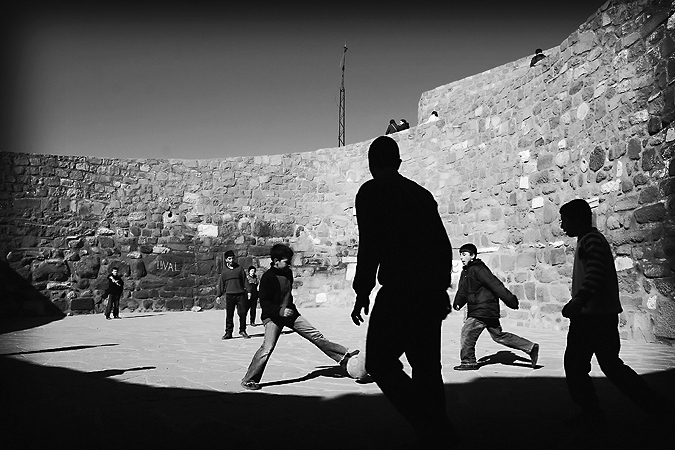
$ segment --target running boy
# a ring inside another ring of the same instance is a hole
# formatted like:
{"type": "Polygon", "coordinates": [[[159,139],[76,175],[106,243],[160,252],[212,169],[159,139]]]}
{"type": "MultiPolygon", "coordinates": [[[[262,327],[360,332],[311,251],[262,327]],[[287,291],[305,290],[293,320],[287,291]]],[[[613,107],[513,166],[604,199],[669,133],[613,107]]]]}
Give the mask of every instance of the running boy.
{"type": "Polygon", "coordinates": [[[476,360],[475,351],[476,342],[483,330],[487,328],[493,340],[505,346],[523,351],[530,356],[532,367],[536,367],[539,349],[539,345],[514,334],[502,331],[499,319],[500,315],[499,298],[511,309],[518,309],[519,302],[517,297],[505,288],[503,284],[477,256],[477,248],[471,243],[461,246],[459,252],[463,267],[453,305],[454,310],[460,310],[466,303],[468,310],[467,317],[462,328],[460,341],[461,347],[460,354],[461,364],[453,368],[457,370],[477,370],[479,366],[476,360]]]}

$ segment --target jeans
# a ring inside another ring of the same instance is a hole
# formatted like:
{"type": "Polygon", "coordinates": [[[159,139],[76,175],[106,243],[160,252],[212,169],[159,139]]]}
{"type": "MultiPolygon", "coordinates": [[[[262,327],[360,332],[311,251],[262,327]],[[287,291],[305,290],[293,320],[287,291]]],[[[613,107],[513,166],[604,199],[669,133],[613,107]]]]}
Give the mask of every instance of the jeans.
{"type": "MultiPolygon", "coordinates": [[[[265,331],[262,345],[255,353],[249,366],[247,372],[242,381],[254,381],[259,383],[262,377],[264,370],[271,355],[277,343],[284,325],[276,323],[269,319],[265,319],[264,322],[265,331]]],[[[284,324],[304,338],[308,340],[316,346],[329,357],[338,363],[342,361],[348,351],[346,347],[332,342],[325,338],[320,331],[313,327],[309,321],[299,315],[294,321],[284,324]]]]}
{"type": "Polygon", "coordinates": [[[378,292],[368,325],[366,345],[366,371],[370,374],[385,396],[399,413],[409,422],[420,440],[431,440],[451,437],[452,426],[447,415],[445,393],[441,370],[441,323],[447,312],[448,296],[445,291],[430,293],[404,293],[400,289],[383,287],[378,292]],[[412,370],[412,378],[404,371],[400,358],[405,353],[412,370]]]}
{"type": "Polygon", "coordinates": [[[460,346],[461,344],[460,356],[462,364],[476,364],[475,345],[482,331],[486,328],[494,341],[505,346],[519,350],[529,354],[534,347],[534,343],[526,339],[511,333],[503,331],[498,319],[480,319],[472,317],[468,317],[465,321],[461,331],[460,346]]]}
{"type": "Polygon", "coordinates": [[[567,344],[564,356],[564,366],[567,384],[572,400],[584,410],[595,410],[599,408],[599,401],[591,378],[589,374],[591,370],[591,359],[594,354],[602,371],[611,382],[625,395],[632,401],[648,413],[655,413],[658,404],[657,393],[650,388],[639,375],[619,358],[620,346],[620,339],[618,329],[618,315],[600,316],[582,316],[571,318],[567,339],[567,344]]]}
{"type": "Polygon", "coordinates": [[[105,317],[110,317],[111,312],[112,310],[113,317],[119,317],[119,306],[121,294],[109,294],[105,311],[105,317]]]}
{"type": "Polygon", "coordinates": [[[239,294],[226,294],[226,303],[225,334],[232,334],[234,327],[234,311],[236,307],[239,318],[239,332],[246,331],[247,298],[247,293],[241,293],[239,294]]]}

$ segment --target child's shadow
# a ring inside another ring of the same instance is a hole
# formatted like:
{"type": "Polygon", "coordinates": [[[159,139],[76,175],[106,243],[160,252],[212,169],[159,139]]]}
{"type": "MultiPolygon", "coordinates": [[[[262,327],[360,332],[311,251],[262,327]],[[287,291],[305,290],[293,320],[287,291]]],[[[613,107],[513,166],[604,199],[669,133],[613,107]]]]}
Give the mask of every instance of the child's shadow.
{"type": "MultiPolygon", "coordinates": [[[[510,351],[503,350],[491,355],[484,356],[477,361],[479,366],[483,366],[495,364],[499,364],[532,368],[531,360],[519,356],[510,351]]],[[[533,368],[536,369],[544,367],[538,364],[533,368]]]]}

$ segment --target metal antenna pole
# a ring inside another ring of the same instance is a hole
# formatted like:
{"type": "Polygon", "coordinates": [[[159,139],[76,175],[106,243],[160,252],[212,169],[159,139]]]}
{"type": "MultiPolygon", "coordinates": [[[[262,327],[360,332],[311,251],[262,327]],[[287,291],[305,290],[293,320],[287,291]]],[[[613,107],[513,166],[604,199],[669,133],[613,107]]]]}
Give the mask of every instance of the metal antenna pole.
{"type": "Polygon", "coordinates": [[[341,63],[342,80],[341,82],[340,95],[339,118],[338,147],[345,146],[345,90],[344,81],[345,67],[346,55],[347,47],[345,42],[343,51],[343,55],[341,63]]]}

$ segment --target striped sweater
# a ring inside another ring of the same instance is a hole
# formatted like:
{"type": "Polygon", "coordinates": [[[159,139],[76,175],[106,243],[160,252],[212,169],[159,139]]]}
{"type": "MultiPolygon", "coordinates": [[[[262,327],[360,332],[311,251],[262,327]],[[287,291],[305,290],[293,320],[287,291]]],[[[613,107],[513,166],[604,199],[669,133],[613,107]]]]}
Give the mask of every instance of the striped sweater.
{"type": "Polygon", "coordinates": [[[606,239],[596,228],[592,228],[589,232],[578,238],[573,269],[572,284],[572,297],[574,301],[580,301],[583,306],[581,313],[585,315],[611,315],[620,313],[622,309],[619,298],[618,281],[611,249],[606,239]]]}

